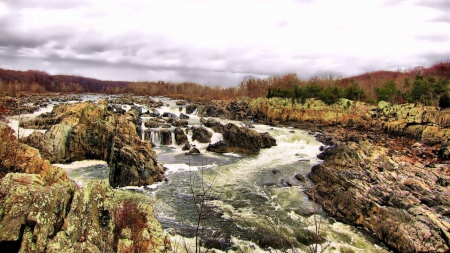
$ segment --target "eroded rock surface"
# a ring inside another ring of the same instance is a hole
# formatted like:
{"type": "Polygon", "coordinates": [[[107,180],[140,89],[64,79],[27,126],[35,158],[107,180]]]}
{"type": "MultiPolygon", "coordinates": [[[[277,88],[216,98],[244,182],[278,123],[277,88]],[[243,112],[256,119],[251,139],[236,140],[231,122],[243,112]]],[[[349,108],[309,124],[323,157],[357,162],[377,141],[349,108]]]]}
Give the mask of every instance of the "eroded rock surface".
{"type": "Polygon", "coordinates": [[[269,148],[276,145],[276,140],[268,133],[258,133],[257,131],[244,127],[239,127],[234,124],[230,123],[223,125],[217,122],[213,122],[205,122],[209,125],[217,132],[223,134],[223,141],[214,144],[210,144],[207,149],[208,151],[212,151],[220,153],[233,152],[249,154],[258,154],[261,148],[269,148]]]}
{"type": "MultiPolygon", "coordinates": [[[[5,252],[17,251],[22,252],[116,252],[122,241],[130,241],[136,248],[136,243],[128,236],[124,235],[117,237],[114,232],[122,217],[116,215],[123,202],[122,198],[116,197],[114,191],[105,182],[95,181],[91,182],[84,188],[78,188],[74,182],[69,180],[49,185],[37,174],[9,173],[0,182],[0,244],[5,252]]],[[[146,247],[141,247],[141,252],[162,252],[168,250],[169,246],[160,225],[155,218],[151,206],[139,202],[140,207],[149,212],[145,220],[148,222],[141,227],[139,233],[147,236],[150,242],[146,247]]]]}
{"type": "Polygon", "coordinates": [[[450,178],[450,166],[446,164],[438,164],[437,149],[420,144],[403,143],[402,141],[375,134],[360,134],[342,129],[334,129],[335,134],[327,134],[319,137],[333,147],[325,150],[321,156],[325,163],[314,166],[309,176],[317,185],[308,191],[309,195],[322,204],[323,208],[333,216],[349,223],[361,226],[391,247],[401,252],[447,252],[449,248],[450,225],[447,221],[450,213],[450,190],[447,183],[450,178]]]}
{"type": "MultiPolygon", "coordinates": [[[[123,114],[115,114],[108,110],[107,101],[101,100],[96,104],[89,102],[70,104],[63,104],[56,106],[52,112],[41,117],[55,119],[50,121],[59,123],[50,127],[45,134],[35,132],[26,139],[26,143],[39,149],[43,157],[53,163],[65,163],[87,159],[98,159],[107,161],[110,167],[110,183],[112,187],[131,185],[147,185],[164,179],[164,168],[157,163],[155,154],[149,142],[141,140],[141,124],[138,110],[130,110],[123,114]]],[[[40,116],[35,120],[31,121],[30,125],[39,125],[42,121],[40,116]]]]}

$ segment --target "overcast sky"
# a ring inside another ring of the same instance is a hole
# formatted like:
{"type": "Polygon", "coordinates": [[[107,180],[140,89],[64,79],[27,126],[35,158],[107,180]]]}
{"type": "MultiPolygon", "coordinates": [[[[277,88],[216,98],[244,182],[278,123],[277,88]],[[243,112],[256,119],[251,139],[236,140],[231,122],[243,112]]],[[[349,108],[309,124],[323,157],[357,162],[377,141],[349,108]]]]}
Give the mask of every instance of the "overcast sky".
{"type": "Polygon", "coordinates": [[[0,0],[0,68],[23,70],[33,69],[55,74],[78,75],[106,80],[151,81],[159,80],[177,82],[190,81],[211,85],[232,86],[249,76],[264,78],[294,72],[306,79],[319,75],[349,76],[377,70],[401,70],[421,66],[428,67],[437,62],[450,60],[450,15],[449,0],[244,0],[209,1],[205,0],[126,0],[0,0]]]}

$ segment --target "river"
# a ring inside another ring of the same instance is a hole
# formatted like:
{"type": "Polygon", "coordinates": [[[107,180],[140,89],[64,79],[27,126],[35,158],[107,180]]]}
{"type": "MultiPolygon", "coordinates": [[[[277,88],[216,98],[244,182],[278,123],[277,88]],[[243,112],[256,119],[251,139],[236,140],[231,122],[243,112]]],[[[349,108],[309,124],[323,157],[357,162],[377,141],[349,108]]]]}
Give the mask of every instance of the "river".
{"type": "MultiPolygon", "coordinates": [[[[156,146],[157,159],[168,169],[166,173],[167,181],[144,187],[125,187],[120,190],[129,190],[152,196],[155,200],[154,205],[155,212],[164,229],[171,235],[174,251],[183,252],[185,245],[195,247],[193,238],[197,235],[206,238],[203,242],[227,252],[270,252],[288,250],[292,252],[310,252],[309,246],[314,239],[316,228],[321,236],[319,248],[327,246],[327,252],[388,252],[385,248],[359,229],[336,221],[325,214],[319,206],[307,197],[304,191],[313,185],[307,178],[304,183],[293,177],[298,173],[306,178],[312,166],[321,162],[316,156],[320,153],[319,149],[323,144],[315,140],[314,136],[302,130],[254,124],[257,132],[268,132],[277,140],[277,146],[261,150],[259,155],[219,154],[206,151],[207,144],[193,142],[188,134],[189,141],[201,151],[201,155],[195,156],[187,155],[175,144],[164,146],[160,145],[155,133],[151,137],[156,146]]],[[[88,180],[108,178],[109,169],[105,161],[82,161],[69,164],[54,164],[65,169],[70,177],[80,185],[84,185],[88,180]]],[[[163,98],[156,98],[163,100],[165,106],[157,109],[161,112],[171,112],[179,115],[180,111],[174,101],[163,98]]],[[[190,115],[189,125],[200,125],[200,119],[195,115],[190,115]]],[[[223,137],[219,134],[214,134],[212,142],[218,141],[223,137]]],[[[217,119],[223,124],[231,122],[236,124],[240,122],[217,119]]],[[[21,129],[20,132],[28,135],[30,130],[21,129]]],[[[17,121],[12,121],[11,125],[17,129],[17,121]]],[[[52,109],[50,105],[44,112],[52,109]]],[[[143,111],[150,109],[143,106],[143,111]]]]}

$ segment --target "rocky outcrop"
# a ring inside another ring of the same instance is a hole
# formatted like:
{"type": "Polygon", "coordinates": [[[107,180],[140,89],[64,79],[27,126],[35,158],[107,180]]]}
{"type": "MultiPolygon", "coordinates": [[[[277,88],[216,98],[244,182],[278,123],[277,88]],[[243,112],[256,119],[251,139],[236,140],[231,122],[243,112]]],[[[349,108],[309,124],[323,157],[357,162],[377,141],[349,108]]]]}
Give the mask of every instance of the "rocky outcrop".
{"type": "Polygon", "coordinates": [[[189,104],[184,108],[186,108],[186,112],[187,114],[191,114],[194,113],[197,108],[197,105],[193,104],[189,104]]]}
{"type": "Polygon", "coordinates": [[[211,127],[214,131],[223,134],[223,140],[217,143],[210,144],[206,150],[221,153],[233,152],[249,154],[258,154],[261,148],[269,148],[276,145],[276,140],[268,133],[258,133],[257,131],[244,127],[239,127],[234,124],[230,123],[223,125],[216,121],[212,120],[203,120],[204,124],[211,127]]]}
{"type": "Polygon", "coordinates": [[[327,148],[320,157],[326,161],[313,167],[309,178],[317,184],[308,191],[309,195],[322,205],[323,209],[338,219],[364,228],[389,246],[400,252],[449,252],[450,238],[450,225],[447,221],[450,209],[450,190],[447,183],[450,178],[450,167],[446,164],[438,164],[439,159],[435,148],[419,144],[412,145],[377,134],[366,134],[350,133],[343,129],[332,129],[336,134],[326,134],[319,137],[334,148],[327,148]]]}
{"type": "Polygon", "coordinates": [[[193,128],[192,126],[192,139],[193,141],[197,141],[201,143],[208,143],[211,141],[212,133],[209,131],[204,127],[203,126],[199,127],[194,126],[193,128]]]}
{"type": "Polygon", "coordinates": [[[4,252],[132,252],[164,252],[168,250],[170,245],[153,213],[152,206],[134,201],[132,197],[125,193],[117,194],[105,181],[95,181],[88,183],[85,188],[79,188],[67,175],[63,169],[50,165],[49,161],[42,159],[38,150],[22,143],[18,142],[11,129],[4,124],[0,122],[0,147],[8,146],[13,149],[0,149],[1,162],[0,167],[1,172],[8,170],[22,173],[9,173],[0,177],[0,249],[4,252]],[[130,201],[135,204],[124,211],[124,208],[130,201]],[[126,210],[144,210],[137,213],[126,210]]]}
{"type": "Polygon", "coordinates": [[[131,217],[142,224],[135,233],[141,235],[140,241],[135,240],[132,235],[118,232],[117,227],[122,226],[122,230],[131,228],[131,222],[123,228],[122,221],[123,217],[118,211],[128,200],[121,195],[117,195],[105,182],[97,181],[90,182],[85,188],[78,188],[72,180],[64,180],[52,184],[36,174],[10,173],[0,180],[0,244],[2,251],[11,252],[115,252],[126,247],[134,249],[139,248],[141,252],[162,252],[167,250],[170,246],[159,223],[155,218],[151,206],[144,203],[137,203],[135,208],[145,210],[145,217],[139,216],[131,217]],[[141,241],[148,241],[142,245],[141,241]]]}
{"type": "Polygon", "coordinates": [[[162,127],[164,128],[168,128],[171,126],[166,121],[157,119],[158,118],[152,118],[150,119],[149,119],[144,122],[144,126],[147,128],[158,128],[162,127]]]}
{"type": "MultiPolygon", "coordinates": [[[[64,163],[87,159],[98,159],[107,161],[110,167],[110,183],[112,187],[131,185],[147,185],[164,179],[164,168],[156,162],[156,156],[151,147],[149,141],[141,141],[139,114],[136,110],[130,110],[123,115],[114,114],[108,110],[108,105],[106,101],[100,101],[96,104],[90,102],[70,104],[63,104],[56,106],[49,117],[58,118],[60,123],[51,127],[45,134],[35,132],[24,141],[40,150],[43,157],[53,163],[64,163]]],[[[38,125],[39,120],[33,122],[38,125]]]]}
{"type": "Polygon", "coordinates": [[[171,145],[172,143],[172,134],[170,130],[168,129],[160,129],[160,135],[161,145],[171,145]]]}
{"type": "Polygon", "coordinates": [[[174,130],[175,143],[178,145],[184,145],[188,143],[188,139],[186,135],[182,129],[178,127],[174,130]]]}
{"type": "Polygon", "coordinates": [[[187,127],[189,123],[188,122],[188,121],[184,119],[179,119],[181,120],[175,120],[171,122],[172,126],[179,127],[187,127]]]}

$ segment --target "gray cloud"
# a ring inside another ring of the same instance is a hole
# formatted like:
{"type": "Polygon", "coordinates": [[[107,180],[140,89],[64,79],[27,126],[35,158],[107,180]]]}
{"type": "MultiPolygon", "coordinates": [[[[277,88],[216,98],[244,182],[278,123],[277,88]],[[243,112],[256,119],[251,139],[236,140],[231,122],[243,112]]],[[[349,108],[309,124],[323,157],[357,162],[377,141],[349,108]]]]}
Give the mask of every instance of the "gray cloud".
{"type": "Polygon", "coordinates": [[[439,22],[450,23],[450,15],[449,13],[445,13],[435,18],[430,20],[432,22],[439,22]]]}
{"type": "MultiPolygon", "coordinates": [[[[329,52],[323,53],[313,46],[304,50],[298,50],[295,44],[286,43],[289,48],[275,48],[278,43],[274,42],[274,48],[264,41],[252,44],[251,35],[233,44],[200,46],[204,44],[182,38],[173,38],[164,32],[160,33],[137,29],[133,32],[110,34],[101,30],[97,31],[95,26],[89,27],[80,27],[78,23],[73,23],[65,27],[56,23],[50,27],[29,29],[25,33],[21,22],[27,18],[21,15],[21,8],[43,7],[49,9],[61,9],[86,7],[87,1],[81,0],[73,2],[54,0],[37,1],[7,0],[6,2],[13,10],[0,18],[0,67],[23,70],[34,69],[46,71],[52,74],[73,74],[108,80],[146,81],[155,81],[160,80],[176,82],[189,81],[203,84],[229,86],[236,85],[247,76],[263,78],[293,73],[304,79],[308,79],[314,76],[347,76],[375,70],[407,67],[411,64],[428,66],[438,61],[448,59],[448,52],[428,53],[407,59],[392,59],[387,56],[367,56],[363,59],[355,56],[341,55],[336,56],[329,52]],[[87,28],[87,32],[81,30],[87,28]]],[[[82,16],[88,19],[99,15],[109,21],[109,10],[83,8],[82,16]]],[[[418,35],[414,37],[420,41],[430,41],[442,44],[449,40],[449,35],[418,35]]],[[[295,23],[278,18],[274,22],[283,32],[293,28],[295,23]]],[[[442,8],[442,1],[433,1],[428,5],[420,0],[419,5],[437,9],[442,8]]],[[[278,40],[292,40],[301,48],[302,41],[292,36],[282,37],[278,40]]],[[[295,0],[301,3],[313,4],[314,0],[295,0]]],[[[385,3],[398,4],[405,0],[390,0],[385,3]]],[[[110,22],[122,22],[114,19],[110,22]]],[[[209,36],[219,36],[217,33],[209,36]]],[[[322,44],[316,41],[312,43],[322,44]]]]}
{"type": "Polygon", "coordinates": [[[444,42],[449,40],[449,36],[447,35],[439,35],[435,34],[437,35],[424,35],[416,36],[414,37],[420,40],[424,40],[434,42],[444,42]]]}
{"type": "Polygon", "coordinates": [[[417,3],[418,5],[428,7],[441,11],[448,13],[450,5],[449,1],[447,0],[419,0],[417,3]]]}

